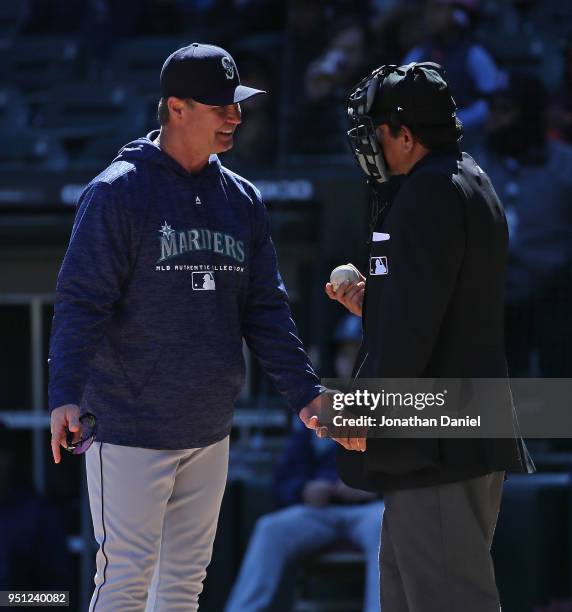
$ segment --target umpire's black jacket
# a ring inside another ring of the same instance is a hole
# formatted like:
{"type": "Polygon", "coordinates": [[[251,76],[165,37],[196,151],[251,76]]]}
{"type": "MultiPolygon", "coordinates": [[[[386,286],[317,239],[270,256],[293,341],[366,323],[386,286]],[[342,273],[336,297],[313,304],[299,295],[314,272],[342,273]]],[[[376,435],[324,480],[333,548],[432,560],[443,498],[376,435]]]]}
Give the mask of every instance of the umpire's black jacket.
{"type": "MultiPolygon", "coordinates": [[[[502,378],[507,376],[503,324],[503,300],[508,239],[507,225],[502,206],[487,176],[468,154],[429,152],[401,181],[399,188],[376,225],[370,255],[363,311],[364,337],[354,372],[358,378],[502,378]]],[[[368,490],[386,490],[418,487],[467,479],[498,470],[533,472],[534,467],[521,439],[389,439],[369,438],[366,453],[340,450],[339,467],[341,477],[348,485],[368,490]]]]}

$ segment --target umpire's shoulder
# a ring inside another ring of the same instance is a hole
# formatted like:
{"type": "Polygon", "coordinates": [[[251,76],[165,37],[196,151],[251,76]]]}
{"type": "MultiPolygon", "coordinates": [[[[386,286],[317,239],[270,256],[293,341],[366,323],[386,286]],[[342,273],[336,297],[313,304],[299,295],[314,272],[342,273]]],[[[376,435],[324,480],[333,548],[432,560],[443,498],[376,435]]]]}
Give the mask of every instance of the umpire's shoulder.
{"type": "Polygon", "coordinates": [[[404,214],[418,215],[422,217],[428,215],[450,214],[456,216],[462,212],[463,208],[462,200],[453,179],[453,174],[441,169],[428,168],[425,170],[416,172],[407,177],[398,193],[395,203],[395,209],[400,211],[404,214]]]}

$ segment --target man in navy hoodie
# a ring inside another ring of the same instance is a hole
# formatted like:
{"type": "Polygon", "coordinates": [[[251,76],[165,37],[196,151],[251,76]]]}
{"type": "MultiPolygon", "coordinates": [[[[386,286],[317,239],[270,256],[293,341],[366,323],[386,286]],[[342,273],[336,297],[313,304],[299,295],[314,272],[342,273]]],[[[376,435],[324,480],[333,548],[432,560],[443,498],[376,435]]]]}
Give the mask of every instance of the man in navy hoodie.
{"type": "Polygon", "coordinates": [[[110,166],[88,184],[81,197],[69,245],[59,276],[50,351],[49,405],[51,412],[52,449],[55,462],[60,463],[60,446],[66,446],[66,430],[81,437],[80,413],[92,412],[97,420],[95,441],[85,456],[94,533],[99,545],[91,610],[115,612],[196,610],[210,556],[227,473],[228,443],[234,403],[244,380],[243,338],[290,405],[306,422],[318,411],[319,381],[296,333],[269,232],[269,220],[258,189],[221,165],[216,154],[229,150],[241,118],[239,102],[265,92],[241,85],[234,59],[222,48],[194,43],[171,54],[161,70],[160,129],[125,146],[110,166]]]}

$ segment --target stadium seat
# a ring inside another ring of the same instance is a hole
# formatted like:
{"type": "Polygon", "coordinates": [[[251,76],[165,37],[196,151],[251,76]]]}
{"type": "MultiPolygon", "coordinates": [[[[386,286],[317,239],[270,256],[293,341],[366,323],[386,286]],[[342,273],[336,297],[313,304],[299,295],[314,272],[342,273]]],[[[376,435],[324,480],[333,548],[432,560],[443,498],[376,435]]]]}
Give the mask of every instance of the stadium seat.
{"type": "Polygon", "coordinates": [[[29,119],[29,106],[25,97],[18,89],[8,86],[0,86],[0,127],[3,133],[18,131],[27,127],[29,119]]]}
{"type": "Polygon", "coordinates": [[[78,75],[80,52],[80,45],[74,38],[46,36],[42,37],[22,37],[18,39],[10,46],[0,50],[0,81],[10,83],[19,87],[26,93],[33,93],[42,92],[59,83],[63,83],[75,80],[78,75]]]}
{"type": "Polygon", "coordinates": [[[348,541],[341,540],[304,562],[304,569],[298,581],[293,612],[360,612],[363,608],[363,591],[364,557],[361,551],[348,541]]]}
{"type": "Polygon", "coordinates": [[[158,100],[160,94],[159,77],[162,66],[166,58],[174,51],[183,46],[190,44],[191,40],[177,38],[151,37],[141,37],[123,41],[118,44],[111,55],[108,65],[108,70],[113,80],[128,83],[144,97],[151,97],[158,100]]]}
{"type": "Polygon", "coordinates": [[[11,171],[22,170],[26,171],[37,170],[51,170],[58,171],[65,170],[68,166],[68,157],[58,141],[48,136],[35,133],[30,131],[26,132],[21,131],[7,136],[7,141],[0,149],[0,171],[11,171]]]}
{"type": "Polygon", "coordinates": [[[87,138],[98,135],[109,135],[128,131],[137,133],[144,128],[145,118],[145,109],[143,103],[130,88],[122,84],[78,83],[61,86],[53,91],[41,114],[38,125],[43,131],[62,139],[72,139],[87,138]]]}
{"type": "Polygon", "coordinates": [[[239,57],[244,54],[248,54],[259,57],[272,65],[274,69],[279,70],[283,59],[282,55],[284,51],[285,38],[283,33],[271,32],[258,33],[242,37],[235,43],[233,43],[232,49],[233,55],[239,57]]]}
{"type": "Polygon", "coordinates": [[[23,17],[24,15],[26,2],[23,0],[11,0],[0,3],[0,46],[5,46],[5,44],[16,36],[21,26],[23,17]]]}
{"type": "Polygon", "coordinates": [[[145,136],[145,129],[140,133],[134,132],[94,137],[88,141],[78,154],[74,158],[71,163],[72,168],[76,170],[89,170],[96,171],[102,169],[112,162],[121,148],[129,142],[141,136],[145,136]]]}

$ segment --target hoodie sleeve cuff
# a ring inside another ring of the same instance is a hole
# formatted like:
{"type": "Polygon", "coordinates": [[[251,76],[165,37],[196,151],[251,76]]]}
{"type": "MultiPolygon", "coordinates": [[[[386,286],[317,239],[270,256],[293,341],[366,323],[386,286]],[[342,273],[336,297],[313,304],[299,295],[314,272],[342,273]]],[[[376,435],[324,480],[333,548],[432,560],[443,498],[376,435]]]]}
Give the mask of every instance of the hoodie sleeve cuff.
{"type": "Polygon", "coordinates": [[[297,414],[299,414],[301,410],[317,397],[327,390],[323,385],[314,385],[307,390],[296,402],[291,405],[292,410],[297,414]]]}

